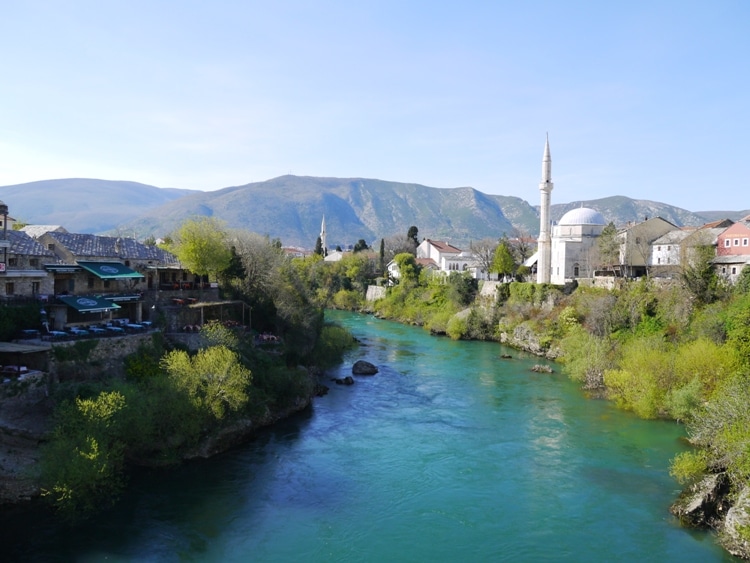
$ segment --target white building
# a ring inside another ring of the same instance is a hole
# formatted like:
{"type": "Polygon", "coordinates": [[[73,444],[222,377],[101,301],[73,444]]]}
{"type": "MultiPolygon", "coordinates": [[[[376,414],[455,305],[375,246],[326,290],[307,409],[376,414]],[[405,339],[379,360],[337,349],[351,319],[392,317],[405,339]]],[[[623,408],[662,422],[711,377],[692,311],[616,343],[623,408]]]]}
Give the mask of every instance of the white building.
{"type": "Polygon", "coordinates": [[[589,208],[581,207],[567,212],[553,228],[551,244],[551,268],[550,283],[560,285],[577,278],[584,278],[593,277],[594,270],[598,262],[598,239],[607,223],[603,216],[598,212],[589,208]]]}

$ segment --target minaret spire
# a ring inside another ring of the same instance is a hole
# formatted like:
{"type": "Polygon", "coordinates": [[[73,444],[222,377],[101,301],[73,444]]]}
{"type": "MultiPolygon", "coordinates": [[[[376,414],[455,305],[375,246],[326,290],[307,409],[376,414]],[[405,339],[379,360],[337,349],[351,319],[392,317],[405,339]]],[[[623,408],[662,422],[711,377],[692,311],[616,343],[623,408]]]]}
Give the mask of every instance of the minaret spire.
{"type": "Polygon", "coordinates": [[[551,225],[550,218],[551,196],[551,192],[554,186],[551,177],[551,159],[548,134],[547,133],[542,165],[542,178],[539,187],[541,194],[540,219],[540,234],[538,240],[537,283],[550,283],[551,271],[551,237],[550,233],[551,225]]]}
{"type": "Polygon", "coordinates": [[[323,256],[327,256],[326,235],[326,229],[325,216],[323,215],[320,234],[321,244],[323,251],[323,256]]]}

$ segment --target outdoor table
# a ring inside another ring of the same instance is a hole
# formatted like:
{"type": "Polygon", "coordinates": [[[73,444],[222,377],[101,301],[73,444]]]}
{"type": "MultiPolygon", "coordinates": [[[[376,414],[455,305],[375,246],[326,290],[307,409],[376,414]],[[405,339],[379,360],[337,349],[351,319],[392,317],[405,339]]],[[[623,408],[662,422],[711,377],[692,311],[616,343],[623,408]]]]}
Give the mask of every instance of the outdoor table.
{"type": "Polygon", "coordinates": [[[119,333],[124,333],[124,329],[122,327],[116,326],[108,326],[107,329],[108,330],[112,332],[119,333]]]}
{"type": "Polygon", "coordinates": [[[74,327],[73,327],[69,329],[69,332],[74,335],[87,335],[90,333],[86,330],[74,327]]]}
{"type": "Polygon", "coordinates": [[[91,327],[90,326],[89,331],[95,334],[99,334],[107,332],[105,331],[107,330],[102,328],[96,327],[91,327]]]}
{"type": "Polygon", "coordinates": [[[131,323],[127,324],[126,323],[125,328],[126,328],[134,330],[139,330],[143,329],[143,326],[139,324],[131,323]]]}

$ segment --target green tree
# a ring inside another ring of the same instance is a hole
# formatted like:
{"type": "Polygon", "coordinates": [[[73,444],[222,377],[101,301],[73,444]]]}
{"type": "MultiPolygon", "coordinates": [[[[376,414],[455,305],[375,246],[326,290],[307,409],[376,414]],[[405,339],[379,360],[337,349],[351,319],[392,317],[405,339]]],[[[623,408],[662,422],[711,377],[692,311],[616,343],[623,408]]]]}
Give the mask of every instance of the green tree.
{"type": "Polygon", "coordinates": [[[400,285],[416,285],[419,279],[419,271],[420,269],[413,254],[407,253],[402,253],[395,255],[394,260],[398,266],[400,285]]]}
{"type": "Polygon", "coordinates": [[[385,268],[385,241],[382,237],[380,241],[379,258],[379,270],[382,274],[385,268]]]}
{"type": "Polygon", "coordinates": [[[512,253],[507,241],[502,240],[495,249],[491,271],[502,276],[512,276],[516,269],[516,264],[512,253]]]}
{"type": "Polygon", "coordinates": [[[217,420],[223,419],[227,413],[237,411],[248,402],[247,392],[251,382],[251,372],[241,364],[237,354],[225,346],[219,345],[200,350],[195,356],[189,356],[187,352],[180,350],[171,351],[162,358],[162,366],[172,380],[189,395],[196,406],[203,412],[217,420]]]}
{"type": "Polygon", "coordinates": [[[174,235],[174,242],[171,248],[185,268],[198,275],[216,276],[230,265],[231,254],[227,240],[227,234],[221,222],[212,217],[202,217],[185,221],[174,235]]]}
{"type": "Polygon", "coordinates": [[[614,223],[612,222],[605,226],[597,242],[599,253],[600,265],[606,268],[610,268],[619,263],[620,245],[617,235],[617,230],[614,223]]]}
{"type": "Polygon", "coordinates": [[[322,246],[322,240],[320,236],[316,237],[316,241],[314,249],[314,254],[322,256],[324,255],[324,250],[322,246]]]}
{"type": "Polygon", "coordinates": [[[123,487],[124,444],[121,439],[124,410],[126,406],[125,398],[120,392],[102,392],[97,397],[88,399],[78,398],[61,406],[56,415],[56,426],[49,443],[42,449],[42,493],[58,510],[65,519],[73,521],[91,514],[105,506],[113,504],[123,487]]]}
{"type": "Polygon", "coordinates": [[[369,249],[369,247],[364,239],[359,239],[355,245],[354,244],[353,252],[355,253],[363,251],[369,249]]]}

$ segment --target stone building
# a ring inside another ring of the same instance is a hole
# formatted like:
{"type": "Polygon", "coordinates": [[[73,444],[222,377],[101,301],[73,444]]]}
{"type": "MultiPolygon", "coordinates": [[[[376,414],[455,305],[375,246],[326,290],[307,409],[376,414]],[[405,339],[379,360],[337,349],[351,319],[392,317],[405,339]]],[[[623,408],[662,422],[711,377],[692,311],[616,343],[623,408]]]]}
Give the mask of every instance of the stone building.
{"type": "Polygon", "coordinates": [[[593,277],[595,269],[599,261],[598,250],[598,239],[607,223],[603,216],[593,209],[582,207],[567,212],[553,228],[551,243],[551,270],[550,283],[562,285],[569,281],[579,278],[586,278],[593,277]]]}

